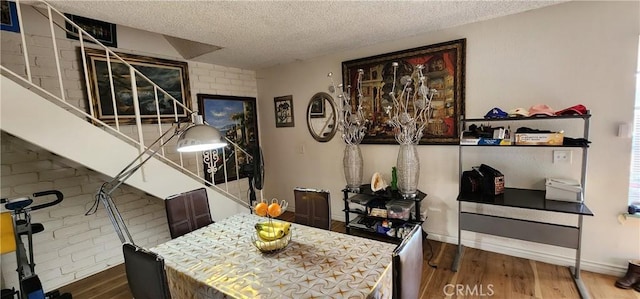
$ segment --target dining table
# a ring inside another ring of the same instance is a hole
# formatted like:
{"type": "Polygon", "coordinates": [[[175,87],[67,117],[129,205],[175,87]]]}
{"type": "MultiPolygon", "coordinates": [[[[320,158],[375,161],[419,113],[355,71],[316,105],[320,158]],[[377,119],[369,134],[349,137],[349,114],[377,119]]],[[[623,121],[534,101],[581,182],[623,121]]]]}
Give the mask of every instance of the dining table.
{"type": "Polygon", "coordinates": [[[293,223],[290,231],[291,239],[285,248],[273,253],[263,253],[251,243],[256,234],[255,223],[266,222],[267,218],[242,212],[151,248],[164,259],[168,284],[172,298],[391,298],[392,286],[392,253],[397,245],[293,223]]]}

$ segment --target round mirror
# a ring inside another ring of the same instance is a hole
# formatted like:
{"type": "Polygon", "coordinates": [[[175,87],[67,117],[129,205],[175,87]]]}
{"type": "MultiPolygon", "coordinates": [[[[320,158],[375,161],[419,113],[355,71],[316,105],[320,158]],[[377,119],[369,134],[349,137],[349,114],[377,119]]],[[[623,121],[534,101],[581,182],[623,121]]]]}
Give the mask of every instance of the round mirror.
{"type": "Polygon", "coordinates": [[[307,122],[309,130],[314,139],[320,142],[326,142],[332,139],[337,130],[336,107],[333,98],[328,94],[323,92],[319,92],[312,97],[307,108],[307,122]]]}

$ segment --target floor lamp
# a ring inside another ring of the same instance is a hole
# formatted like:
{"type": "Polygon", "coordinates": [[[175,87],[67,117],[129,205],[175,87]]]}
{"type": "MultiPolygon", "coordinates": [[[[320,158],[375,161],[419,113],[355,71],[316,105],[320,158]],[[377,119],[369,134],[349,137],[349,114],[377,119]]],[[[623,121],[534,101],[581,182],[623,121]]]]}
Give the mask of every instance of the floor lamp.
{"type": "Polygon", "coordinates": [[[165,145],[176,136],[179,136],[177,143],[177,150],[180,152],[193,152],[209,150],[221,148],[227,145],[226,140],[216,128],[203,124],[202,116],[198,115],[194,115],[194,122],[183,129],[181,122],[174,123],[171,129],[168,130],[158,138],[121,171],[110,181],[103,184],[98,190],[95,196],[95,201],[92,207],[85,215],[90,215],[96,212],[100,202],[103,204],[119,238],[122,243],[128,242],[134,244],[133,240],[121,215],[112,199],[111,194],[122,184],[148,161],[165,145]],[[167,136],[167,140],[162,140],[167,136]],[[156,149],[151,149],[158,145],[156,149]],[[143,160],[140,159],[147,155],[143,160]]]}

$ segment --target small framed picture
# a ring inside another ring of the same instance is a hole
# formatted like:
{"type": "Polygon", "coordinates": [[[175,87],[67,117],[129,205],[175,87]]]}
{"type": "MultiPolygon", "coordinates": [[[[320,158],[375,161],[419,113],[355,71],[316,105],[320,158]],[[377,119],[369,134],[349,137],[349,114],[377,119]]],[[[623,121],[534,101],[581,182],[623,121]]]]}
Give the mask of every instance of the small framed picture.
{"type": "Polygon", "coordinates": [[[287,96],[275,97],[274,100],[275,117],[276,123],[276,127],[294,127],[294,118],[293,109],[292,94],[287,96]]]}
{"type": "MultiPolygon", "coordinates": [[[[116,25],[114,24],[70,14],[65,14],[65,16],[75,23],[85,31],[106,46],[111,47],[117,47],[117,40],[116,25]]],[[[78,40],[79,36],[78,29],[68,22],[64,22],[67,30],[67,38],[78,40]]],[[[85,41],[89,41],[86,38],[85,41]]]]}
{"type": "Polygon", "coordinates": [[[313,98],[310,105],[310,109],[309,114],[311,118],[324,118],[325,116],[325,101],[323,98],[319,97],[317,98],[313,98]]]}
{"type": "Polygon", "coordinates": [[[14,32],[19,33],[20,31],[17,13],[16,3],[12,1],[0,0],[0,29],[2,30],[14,32]]]}

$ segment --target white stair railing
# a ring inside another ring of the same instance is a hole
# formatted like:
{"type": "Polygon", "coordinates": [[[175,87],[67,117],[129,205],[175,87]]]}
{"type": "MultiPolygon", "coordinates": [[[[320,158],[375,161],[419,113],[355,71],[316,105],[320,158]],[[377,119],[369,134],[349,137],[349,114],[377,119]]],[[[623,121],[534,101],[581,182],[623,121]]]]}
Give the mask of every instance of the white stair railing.
{"type": "MultiPolygon", "coordinates": [[[[52,59],[55,63],[57,74],[58,86],[60,90],[59,95],[54,94],[55,90],[48,90],[37,83],[38,76],[32,72],[32,68],[24,21],[20,1],[16,0],[18,19],[20,29],[21,45],[24,61],[24,71],[23,75],[2,65],[0,69],[3,73],[21,81],[74,114],[82,118],[86,118],[89,122],[138,147],[141,153],[148,147],[144,144],[158,138],[166,132],[165,127],[172,131],[172,123],[163,123],[162,119],[167,115],[161,115],[159,94],[173,103],[173,122],[178,122],[185,117],[178,114],[179,109],[183,111],[187,118],[195,113],[185,105],[146,76],[132,65],[89,34],[59,11],[46,2],[41,0],[35,2],[37,6],[30,6],[48,19],[50,29],[52,46],[52,59]],[[65,80],[61,66],[61,53],[58,49],[58,42],[56,38],[56,27],[61,28],[68,33],[72,33],[54,19],[69,23],[77,32],[84,75],[84,85],[88,100],[88,112],[68,101],[65,95],[65,80]],[[92,92],[87,63],[87,48],[84,41],[89,41],[93,43],[92,47],[104,52],[109,75],[109,81],[111,100],[114,111],[114,120],[112,125],[97,118],[92,104],[97,92],[92,92]],[[128,68],[129,72],[135,119],[135,125],[123,124],[118,113],[118,101],[114,87],[114,75],[112,71],[113,63],[122,63],[128,68]],[[139,108],[138,82],[143,82],[153,87],[156,115],[153,121],[146,119],[143,124],[139,108]],[[46,9],[46,14],[41,11],[46,9]]],[[[156,157],[175,168],[211,187],[243,206],[248,206],[248,201],[243,199],[243,193],[240,182],[241,166],[237,163],[241,155],[247,161],[252,160],[251,155],[231,140],[227,139],[229,145],[221,151],[221,161],[216,151],[192,154],[185,154],[174,151],[175,143],[168,145],[157,152],[156,157]],[[213,173],[209,180],[205,180],[207,169],[200,170],[205,164],[216,170],[224,172],[224,182],[215,182],[213,173]],[[235,169],[227,169],[227,161],[232,157],[235,161],[235,169]],[[229,175],[235,176],[234,188],[230,186],[229,175]],[[230,189],[235,189],[236,194],[232,193],[230,189]]],[[[193,99],[184,99],[185,102],[193,99]]]]}

